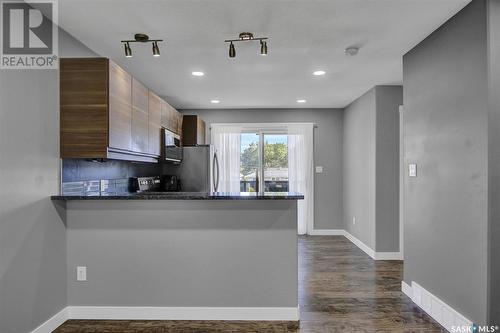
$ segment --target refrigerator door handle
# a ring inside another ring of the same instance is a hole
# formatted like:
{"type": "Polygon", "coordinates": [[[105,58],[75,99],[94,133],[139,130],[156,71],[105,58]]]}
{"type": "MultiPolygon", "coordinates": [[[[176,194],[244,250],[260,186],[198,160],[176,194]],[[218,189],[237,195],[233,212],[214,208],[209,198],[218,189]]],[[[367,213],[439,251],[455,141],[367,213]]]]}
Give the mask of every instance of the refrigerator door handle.
{"type": "Polygon", "coordinates": [[[213,160],[213,165],[212,169],[213,173],[214,191],[215,192],[219,191],[218,190],[220,173],[219,167],[219,163],[217,153],[215,150],[213,160]]]}

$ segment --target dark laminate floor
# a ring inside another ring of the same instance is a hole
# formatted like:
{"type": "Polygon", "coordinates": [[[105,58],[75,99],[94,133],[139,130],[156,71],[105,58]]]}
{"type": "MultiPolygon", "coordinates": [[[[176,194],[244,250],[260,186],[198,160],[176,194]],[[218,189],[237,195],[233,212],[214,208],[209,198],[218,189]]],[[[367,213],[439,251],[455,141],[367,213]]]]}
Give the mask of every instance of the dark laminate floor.
{"type": "Polygon", "coordinates": [[[402,262],[394,261],[374,261],[342,236],[315,236],[299,238],[299,302],[301,309],[301,320],[299,329],[290,323],[262,322],[229,322],[145,321],[95,321],[69,320],[54,332],[59,333],[107,333],[111,332],[130,333],[197,332],[380,332],[444,332],[436,322],[412,304],[411,300],[400,292],[402,276],[402,262]]]}

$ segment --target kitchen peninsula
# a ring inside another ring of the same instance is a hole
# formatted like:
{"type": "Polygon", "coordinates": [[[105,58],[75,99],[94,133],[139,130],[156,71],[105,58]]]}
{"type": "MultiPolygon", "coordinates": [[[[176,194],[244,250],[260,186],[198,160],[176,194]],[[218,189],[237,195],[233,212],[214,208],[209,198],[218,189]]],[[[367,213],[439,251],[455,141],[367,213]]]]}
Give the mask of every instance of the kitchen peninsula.
{"type": "Polygon", "coordinates": [[[136,319],[247,320],[274,320],[295,321],[299,319],[298,308],[297,201],[304,197],[296,193],[251,194],[209,193],[181,193],[134,194],[106,197],[53,196],[52,200],[59,209],[67,228],[67,262],[68,304],[72,310],[72,318],[115,319],[130,318],[131,313],[136,319]],[[86,281],[77,281],[77,269],[80,265],[86,267],[86,281]]]}

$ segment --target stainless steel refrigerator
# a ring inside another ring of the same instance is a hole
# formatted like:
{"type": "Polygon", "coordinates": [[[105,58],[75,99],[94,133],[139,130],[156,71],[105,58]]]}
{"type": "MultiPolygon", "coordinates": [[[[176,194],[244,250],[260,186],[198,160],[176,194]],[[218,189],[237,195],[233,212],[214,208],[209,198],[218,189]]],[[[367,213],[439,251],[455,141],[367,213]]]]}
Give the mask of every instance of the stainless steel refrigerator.
{"type": "Polygon", "coordinates": [[[177,175],[180,179],[182,187],[182,191],[187,192],[217,192],[219,180],[219,165],[217,155],[216,153],[210,145],[199,145],[201,146],[187,147],[183,147],[183,158],[177,169],[177,175]]]}

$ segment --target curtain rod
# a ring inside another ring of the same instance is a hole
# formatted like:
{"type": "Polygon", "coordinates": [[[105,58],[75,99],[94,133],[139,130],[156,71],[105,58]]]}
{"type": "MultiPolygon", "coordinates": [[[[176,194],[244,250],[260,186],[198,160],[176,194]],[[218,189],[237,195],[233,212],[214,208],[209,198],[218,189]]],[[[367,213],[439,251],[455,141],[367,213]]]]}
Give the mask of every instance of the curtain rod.
{"type": "Polygon", "coordinates": [[[253,127],[274,127],[278,127],[282,126],[283,127],[289,125],[301,125],[312,124],[314,129],[315,128],[319,128],[318,124],[314,123],[302,123],[296,122],[298,123],[211,123],[209,127],[210,131],[212,129],[212,125],[228,126],[232,126],[253,127]]]}

